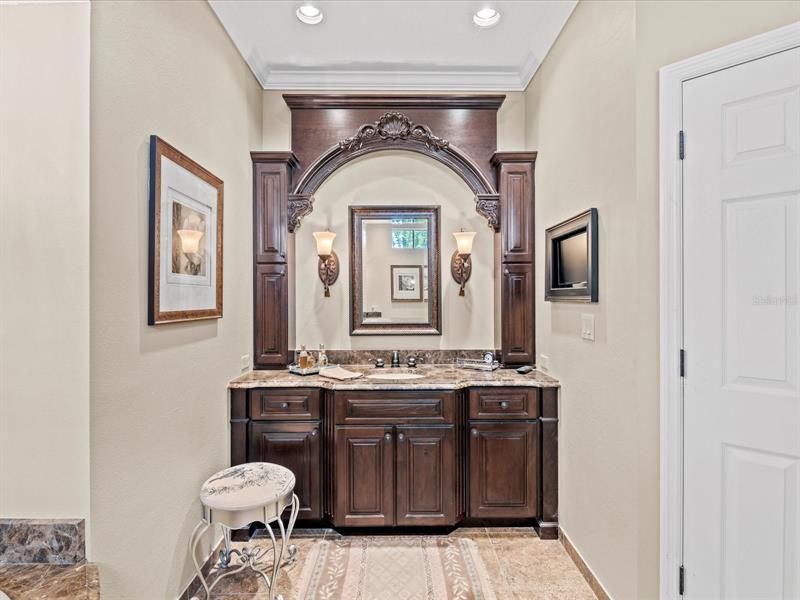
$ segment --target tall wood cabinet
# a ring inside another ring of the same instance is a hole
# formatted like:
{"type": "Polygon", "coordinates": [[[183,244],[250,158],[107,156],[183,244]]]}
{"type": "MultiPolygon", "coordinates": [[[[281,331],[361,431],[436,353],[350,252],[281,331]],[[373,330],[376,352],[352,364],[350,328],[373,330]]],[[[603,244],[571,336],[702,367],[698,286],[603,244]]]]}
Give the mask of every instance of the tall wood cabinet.
{"type": "Polygon", "coordinates": [[[255,368],[281,368],[287,364],[288,354],[288,311],[289,265],[287,261],[288,247],[288,232],[287,225],[288,197],[294,169],[298,167],[297,159],[292,152],[252,152],[251,157],[253,168],[253,183],[254,331],[254,352],[253,359],[255,368]]]}
{"type": "Polygon", "coordinates": [[[511,366],[535,363],[534,282],[534,170],[536,152],[497,152],[491,160],[496,169],[500,199],[501,271],[502,282],[501,287],[501,351],[504,364],[511,366]]]}

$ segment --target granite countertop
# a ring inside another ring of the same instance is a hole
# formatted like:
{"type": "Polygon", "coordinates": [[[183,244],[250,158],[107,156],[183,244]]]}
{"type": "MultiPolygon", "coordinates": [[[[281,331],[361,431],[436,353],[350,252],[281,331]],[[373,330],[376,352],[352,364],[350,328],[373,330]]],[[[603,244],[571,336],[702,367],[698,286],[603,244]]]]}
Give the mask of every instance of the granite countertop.
{"type": "Polygon", "coordinates": [[[71,600],[100,600],[100,588],[98,570],[96,564],[83,562],[75,565],[39,564],[0,564],[0,589],[12,600],[39,600],[57,598],[67,598],[71,600]]]}
{"type": "Polygon", "coordinates": [[[316,375],[301,376],[290,373],[286,370],[253,370],[234,379],[229,383],[229,388],[238,389],[269,387],[277,388],[310,387],[338,390],[385,390],[394,389],[455,390],[463,388],[483,386],[510,387],[514,386],[548,388],[560,387],[559,381],[537,370],[524,375],[518,373],[513,369],[498,369],[491,372],[456,368],[452,365],[421,365],[414,369],[385,367],[380,369],[370,365],[339,365],[348,370],[364,373],[364,376],[354,380],[338,381],[316,375]],[[408,380],[386,380],[368,379],[369,374],[414,373],[425,377],[408,380]]]}

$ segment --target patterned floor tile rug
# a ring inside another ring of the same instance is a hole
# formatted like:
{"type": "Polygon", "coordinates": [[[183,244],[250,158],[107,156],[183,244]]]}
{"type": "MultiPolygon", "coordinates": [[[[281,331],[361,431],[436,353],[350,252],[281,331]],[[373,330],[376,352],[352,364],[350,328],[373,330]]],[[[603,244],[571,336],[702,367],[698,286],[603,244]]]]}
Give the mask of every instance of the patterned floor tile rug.
{"type": "Polygon", "coordinates": [[[315,545],[304,566],[300,581],[298,600],[497,600],[490,583],[485,566],[480,557],[474,541],[464,538],[415,536],[391,536],[387,537],[367,536],[322,541],[315,545]]]}

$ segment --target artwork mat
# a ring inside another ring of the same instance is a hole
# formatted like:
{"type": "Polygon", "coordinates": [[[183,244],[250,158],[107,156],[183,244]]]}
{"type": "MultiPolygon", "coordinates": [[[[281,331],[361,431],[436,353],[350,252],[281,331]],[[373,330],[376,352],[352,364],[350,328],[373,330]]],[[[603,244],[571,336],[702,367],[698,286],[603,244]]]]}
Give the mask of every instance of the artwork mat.
{"type": "Polygon", "coordinates": [[[423,301],[423,267],[420,265],[390,265],[391,302],[419,302],[423,301]],[[399,277],[413,275],[417,283],[417,288],[413,297],[405,297],[402,295],[410,293],[399,289],[399,277]]]}
{"type": "Polygon", "coordinates": [[[224,190],[223,181],[157,136],[153,134],[150,138],[149,235],[148,289],[148,325],[176,322],[218,318],[222,317],[222,302],[223,296],[222,241],[224,190]],[[170,187],[183,195],[211,209],[207,229],[207,248],[214,249],[208,253],[208,266],[209,284],[167,282],[167,274],[171,272],[172,213],[168,195],[170,187]]]}

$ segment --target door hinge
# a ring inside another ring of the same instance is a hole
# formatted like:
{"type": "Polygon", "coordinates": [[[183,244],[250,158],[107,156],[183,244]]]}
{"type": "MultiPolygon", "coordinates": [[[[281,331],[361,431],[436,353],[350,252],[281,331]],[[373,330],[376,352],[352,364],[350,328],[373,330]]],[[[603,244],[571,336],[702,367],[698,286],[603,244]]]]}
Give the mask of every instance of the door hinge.
{"type": "Polygon", "coordinates": [[[685,377],[685,350],[681,349],[679,353],[679,367],[680,377],[685,377]]]}
{"type": "Polygon", "coordinates": [[[679,130],[679,159],[684,161],[685,155],[685,135],[683,130],[679,130]]]}
{"type": "Polygon", "coordinates": [[[685,569],[682,564],[679,568],[679,595],[684,595],[685,585],[685,569]]]}

